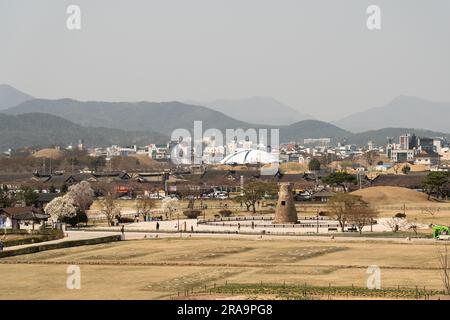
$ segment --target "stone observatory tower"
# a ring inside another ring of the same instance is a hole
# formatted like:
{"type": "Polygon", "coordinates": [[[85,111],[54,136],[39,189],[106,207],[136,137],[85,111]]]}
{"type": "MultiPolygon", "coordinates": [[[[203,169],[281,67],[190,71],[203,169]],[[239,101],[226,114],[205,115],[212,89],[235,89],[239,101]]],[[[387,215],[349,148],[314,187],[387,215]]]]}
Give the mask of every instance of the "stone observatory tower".
{"type": "Polygon", "coordinates": [[[279,196],[274,219],[273,224],[288,223],[298,223],[297,213],[295,207],[294,201],[292,193],[292,186],[288,183],[281,183],[279,189],[279,196]]]}

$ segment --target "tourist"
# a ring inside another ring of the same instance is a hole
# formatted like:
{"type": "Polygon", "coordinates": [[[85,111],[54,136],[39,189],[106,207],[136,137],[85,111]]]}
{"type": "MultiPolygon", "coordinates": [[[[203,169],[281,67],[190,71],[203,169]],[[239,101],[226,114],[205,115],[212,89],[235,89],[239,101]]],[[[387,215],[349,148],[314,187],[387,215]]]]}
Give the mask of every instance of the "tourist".
{"type": "Polygon", "coordinates": [[[159,228],[160,226],[158,221],[156,224],[156,230],[159,231],[159,228]]]}
{"type": "Polygon", "coordinates": [[[4,247],[4,244],[2,240],[0,240],[0,252],[2,252],[4,247]]]}

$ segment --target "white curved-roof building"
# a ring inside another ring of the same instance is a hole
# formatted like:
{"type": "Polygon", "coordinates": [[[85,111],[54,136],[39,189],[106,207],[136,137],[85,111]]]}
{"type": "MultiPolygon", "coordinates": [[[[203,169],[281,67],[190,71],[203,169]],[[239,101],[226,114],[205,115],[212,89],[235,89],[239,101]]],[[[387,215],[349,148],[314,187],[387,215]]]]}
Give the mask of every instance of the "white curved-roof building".
{"type": "Polygon", "coordinates": [[[263,164],[278,163],[279,159],[274,155],[270,153],[261,150],[247,149],[242,150],[238,150],[231,154],[225,157],[221,162],[223,164],[263,164]]]}

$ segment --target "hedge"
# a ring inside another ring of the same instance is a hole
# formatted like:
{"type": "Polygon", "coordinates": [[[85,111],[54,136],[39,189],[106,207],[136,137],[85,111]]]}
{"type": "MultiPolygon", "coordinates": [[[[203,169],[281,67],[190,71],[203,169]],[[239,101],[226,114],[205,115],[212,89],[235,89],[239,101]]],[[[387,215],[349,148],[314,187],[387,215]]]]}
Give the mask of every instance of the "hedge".
{"type": "Polygon", "coordinates": [[[115,235],[111,236],[97,238],[67,241],[57,242],[59,243],[44,244],[35,246],[31,246],[23,248],[13,250],[9,250],[0,252],[0,258],[13,256],[34,253],[42,251],[58,249],[80,246],[89,245],[93,245],[111,242],[117,241],[121,241],[121,235],[115,235]]]}
{"type": "MultiPolygon", "coordinates": [[[[8,240],[3,241],[4,247],[9,247],[13,246],[30,244],[35,243],[50,241],[59,239],[64,238],[64,234],[61,230],[47,229],[40,232],[36,232],[28,233],[27,230],[22,230],[26,232],[10,233],[12,232],[6,234],[14,234],[27,235],[31,234],[32,236],[25,238],[20,239],[8,240]]],[[[20,230],[15,230],[18,231],[20,230]]]]}

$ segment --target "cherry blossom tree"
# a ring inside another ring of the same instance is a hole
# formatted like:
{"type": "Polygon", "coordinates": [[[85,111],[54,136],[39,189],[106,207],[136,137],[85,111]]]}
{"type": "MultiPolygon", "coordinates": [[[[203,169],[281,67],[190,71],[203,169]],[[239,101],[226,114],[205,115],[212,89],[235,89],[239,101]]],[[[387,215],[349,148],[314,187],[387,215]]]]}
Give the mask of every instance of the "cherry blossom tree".
{"type": "Polygon", "coordinates": [[[60,221],[66,217],[71,218],[76,216],[77,212],[77,207],[74,202],[74,200],[71,196],[66,194],[66,195],[59,197],[54,198],[53,200],[48,203],[44,209],[45,213],[49,214],[52,220],[56,221],[60,221]]]}
{"type": "Polygon", "coordinates": [[[83,181],[79,183],[71,186],[70,186],[68,190],[68,195],[73,199],[75,204],[84,212],[89,208],[93,201],[94,194],[94,190],[91,187],[90,183],[86,181],[83,181]]]}

